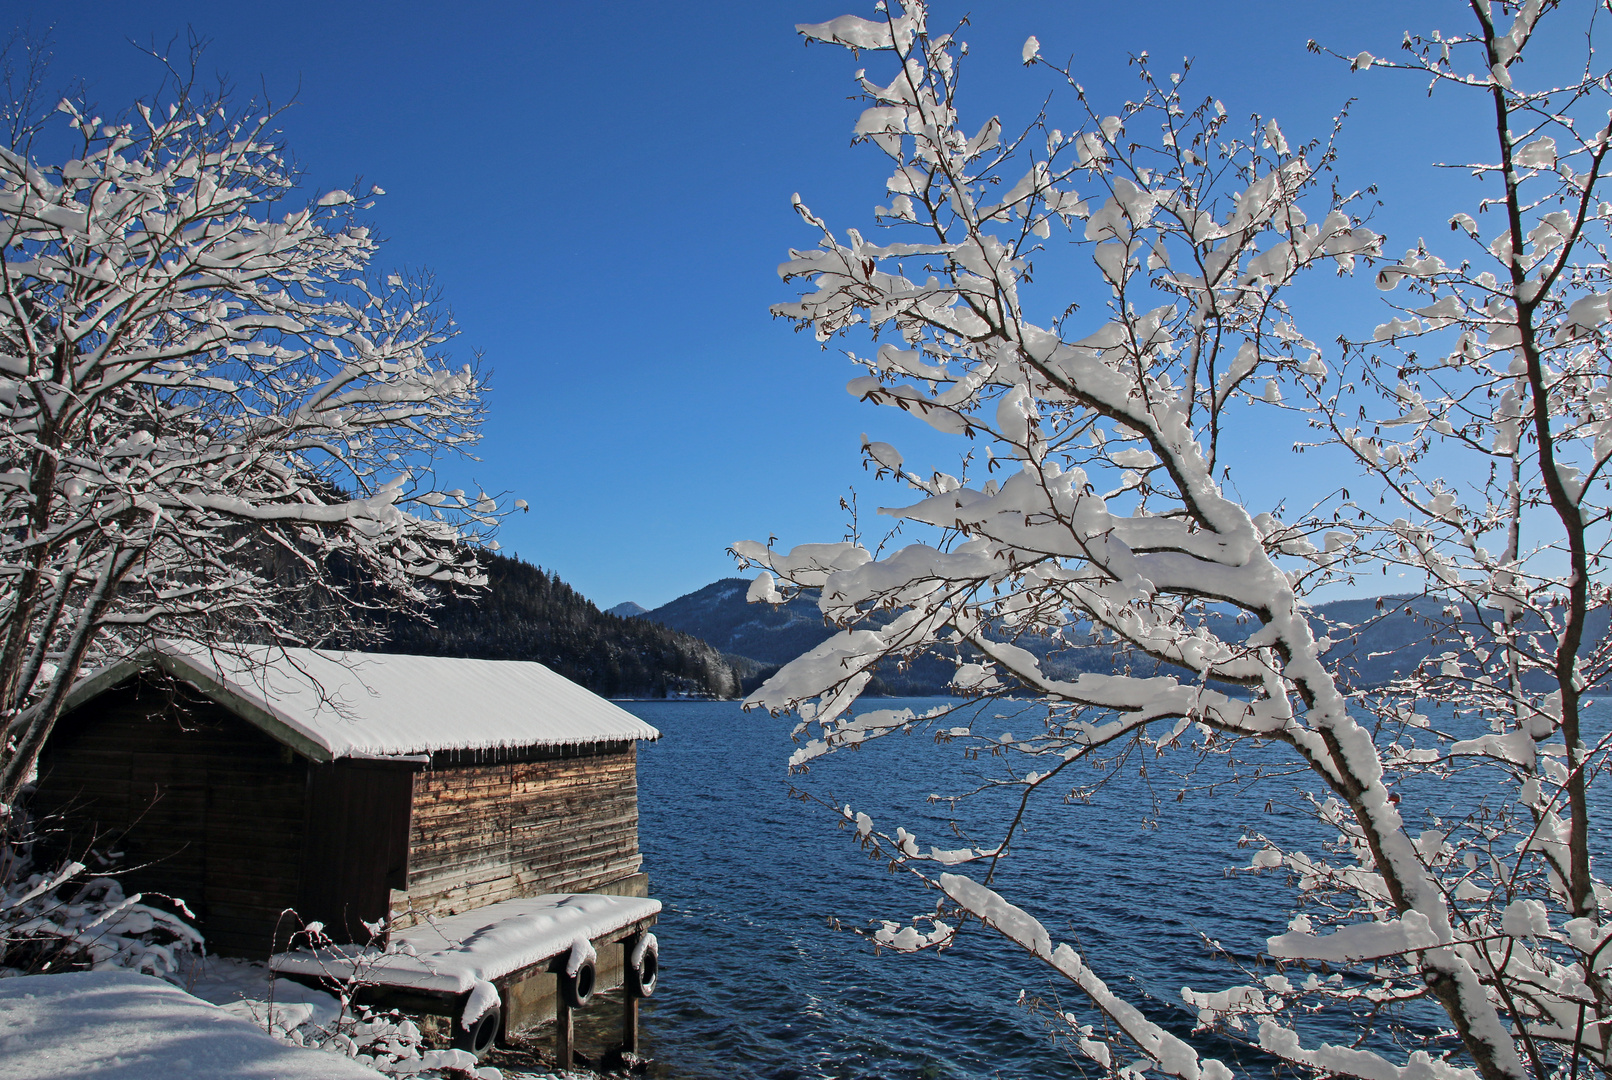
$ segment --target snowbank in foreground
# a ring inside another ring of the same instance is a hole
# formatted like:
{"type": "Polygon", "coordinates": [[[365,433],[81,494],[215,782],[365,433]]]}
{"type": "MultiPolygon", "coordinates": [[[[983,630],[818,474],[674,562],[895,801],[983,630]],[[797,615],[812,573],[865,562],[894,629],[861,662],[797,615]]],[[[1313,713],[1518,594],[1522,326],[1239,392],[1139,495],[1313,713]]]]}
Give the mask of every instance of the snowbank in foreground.
{"type": "Polygon", "coordinates": [[[159,979],[123,971],[98,971],[0,979],[0,1080],[62,1080],[89,1075],[118,1080],[323,1080],[377,1080],[378,1073],[354,1061],[329,1053],[292,1047],[275,1040],[254,1024],[206,1003],[159,979]]]}

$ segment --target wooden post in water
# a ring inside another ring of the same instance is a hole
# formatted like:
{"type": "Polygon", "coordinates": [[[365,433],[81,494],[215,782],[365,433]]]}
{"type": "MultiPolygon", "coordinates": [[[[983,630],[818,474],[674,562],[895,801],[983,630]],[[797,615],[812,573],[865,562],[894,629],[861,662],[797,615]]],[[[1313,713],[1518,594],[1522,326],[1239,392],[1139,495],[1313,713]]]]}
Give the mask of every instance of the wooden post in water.
{"type": "Polygon", "coordinates": [[[556,1070],[563,1075],[569,1072],[572,1066],[574,1054],[574,1038],[573,1011],[561,993],[556,1000],[556,1023],[555,1044],[556,1070]]]}
{"type": "Polygon", "coordinates": [[[639,1021],[640,999],[638,982],[633,963],[633,958],[643,943],[646,931],[641,929],[622,942],[622,957],[624,970],[623,989],[623,1014],[621,1051],[623,1055],[636,1054],[639,1048],[639,1021]]]}
{"type": "Polygon", "coordinates": [[[622,1054],[636,1054],[638,1050],[639,1024],[639,1008],[640,998],[629,989],[624,993],[622,1039],[622,1054]]]}

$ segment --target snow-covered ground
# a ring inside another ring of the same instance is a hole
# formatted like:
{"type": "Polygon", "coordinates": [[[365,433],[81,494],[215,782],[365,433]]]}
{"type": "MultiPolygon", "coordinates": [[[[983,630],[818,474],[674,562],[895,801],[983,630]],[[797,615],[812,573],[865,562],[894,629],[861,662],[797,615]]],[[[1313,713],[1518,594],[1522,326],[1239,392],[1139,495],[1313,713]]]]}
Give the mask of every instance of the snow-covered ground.
{"type": "MultiPolygon", "coordinates": [[[[86,1074],[130,1080],[177,1077],[417,1077],[421,1080],[500,1080],[501,1071],[458,1049],[432,1049],[417,1024],[397,1014],[356,1015],[332,994],[272,975],[265,963],[201,955],[199,938],[172,915],[124,896],[114,880],[93,878],[63,901],[60,890],[85,867],[76,863],[11,883],[0,895],[9,930],[38,932],[42,926],[92,961],[96,970],[36,976],[0,967],[0,1080],[52,1080],[86,1074]]],[[[629,917],[657,901],[565,897],[566,903],[542,905],[536,917],[514,920],[529,931],[513,944],[542,945],[559,933],[558,950],[577,952],[576,933],[561,933],[580,917],[618,914],[616,906],[626,903],[629,917]]],[[[448,966],[496,1002],[496,993],[470,962],[484,953],[490,927],[478,924],[462,943],[437,936],[421,943],[422,949],[443,948],[448,966]]],[[[518,1076],[545,1077],[522,1060],[518,1076]]]]}
{"type": "Polygon", "coordinates": [[[187,958],[174,980],[192,995],[252,1022],[267,1031],[272,1020],[274,1031],[283,1034],[304,1026],[330,1028],[341,1017],[341,1004],[334,995],[285,979],[272,979],[266,964],[233,958],[207,956],[187,958]]]}
{"type": "Polygon", "coordinates": [[[108,970],[0,979],[0,1080],[54,1080],[90,1076],[115,1077],[119,1080],[206,1080],[375,1080],[380,1074],[362,1064],[339,1055],[287,1045],[235,1012],[218,1008],[162,980],[126,971],[108,970]]]}
{"type": "Polygon", "coordinates": [[[265,964],[209,956],[190,964],[180,973],[191,993],[155,977],[119,970],[0,978],[0,1080],[62,1080],[84,1076],[121,1080],[392,1080],[411,1076],[426,1080],[555,1080],[543,1071],[511,1073],[480,1065],[464,1051],[425,1049],[413,1024],[382,1019],[363,1024],[344,1017],[335,997],[282,978],[271,982],[265,964]]]}
{"type": "MultiPolygon", "coordinates": [[[[432,1049],[418,1025],[399,1014],[356,1015],[333,995],[272,974],[267,964],[200,954],[200,938],[170,913],[140,904],[141,896],[126,897],[112,879],[94,878],[64,893],[85,867],[75,862],[10,883],[0,893],[0,903],[11,937],[48,930],[74,955],[88,956],[97,970],[36,976],[0,967],[0,1080],[47,1080],[84,1075],[134,1080],[204,1077],[360,1078],[417,1077],[421,1080],[501,1080],[501,1071],[458,1049],[432,1049]]],[[[606,933],[659,910],[658,900],[565,895],[540,899],[414,929],[420,941],[407,940],[408,953],[439,957],[442,970],[415,971],[429,982],[447,977],[450,990],[482,990],[481,999],[495,1002],[498,995],[486,977],[503,974],[502,960],[523,963],[569,950],[574,960],[591,956],[590,933],[606,933]]],[[[535,1080],[550,1076],[518,1053],[519,1071],[503,1075],[535,1080]]],[[[409,964],[415,955],[370,957],[409,964]]],[[[317,963],[312,974],[332,974],[317,963]]]]}

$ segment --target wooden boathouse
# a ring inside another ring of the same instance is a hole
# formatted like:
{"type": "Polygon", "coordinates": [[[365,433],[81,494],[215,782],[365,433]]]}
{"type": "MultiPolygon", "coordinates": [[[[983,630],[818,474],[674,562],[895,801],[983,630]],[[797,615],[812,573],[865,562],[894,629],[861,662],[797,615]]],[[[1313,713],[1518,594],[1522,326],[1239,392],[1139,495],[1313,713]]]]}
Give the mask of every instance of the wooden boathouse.
{"type": "MultiPolygon", "coordinates": [[[[636,743],[660,737],[655,728],[537,663],[237,646],[216,651],[185,643],[161,643],[128,660],[93,674],[77,684],[41,757],[32,811],[54,830],[53,847],[119,851],[126,888],[182,898],[215,953],[261,959],[282,951],[305,923],[322,922],[331,944],[385,949],[386,936],[420,923],[528,910],[532,898],[550,898],[572,922],[557,950],[570,951],[574,938],[614,947],[617,973],[632,942],[642,942],[659,903],[595,902],[610,930],[599,941],[562,901],[568,895],[647,897],[637,834],[636,743]]],[[[524,1011],[518,984],[553,958],[524,956],[524,966],[495,963],[506,1016],[524,1011]]],[[[537,1008],[527,987],[524,1012],[537,1008]]]]}

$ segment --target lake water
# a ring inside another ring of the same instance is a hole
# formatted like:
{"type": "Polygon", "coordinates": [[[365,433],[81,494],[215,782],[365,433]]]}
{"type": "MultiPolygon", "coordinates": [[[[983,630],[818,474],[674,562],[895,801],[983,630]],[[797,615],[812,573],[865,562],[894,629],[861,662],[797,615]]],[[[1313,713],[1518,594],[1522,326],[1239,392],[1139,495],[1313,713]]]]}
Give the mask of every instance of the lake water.
{"type": "MultiPolygon", "coordinates": [[[[826,807],[789,798],[791,783],[871,814],[881,832],[905,826],[927,847],[959,848],[948,822],[980,825],[1007,804],[987,797],[953,811],[926,798],[969,790],[991,769],[922,732],[888,737],[862,750],[820,758],[807,776],[787,776],[791,721],[742,712],[734,702],[624,702],[624,706],[663,731],[662,741],[640,748],[641,843],[653,893],[666,905],[656,931],[662,951],[662,986],[644,1008],[643,1035],[655,1076],[674,1078],[936,1078],[1080,1076],[1098,1071],[1048,1034],[1038,1013],[1018,1003],[1021,996],[1077,1003],[1047,970],[975,924],[944,954],[877,955],[867,940],[844,929],[933,911],[933,899],[915,879],[869,859],[826,807]]],[[[1226,957],[1248,959],[1282,924],[1286,887],[1277,877],[1226,876],[1223,869],[1248,859],[1236,846],[1246,827],[1291,835],[1310,826],[1291,806],[1291,783],[1270,780],[1256,795],[1229,800],[1233,776],[1218,762],[1207,765],[1183,800],[1153,762],[1145,778],[1138,758],[1113,769],[1112,781],[1088,803],[1040,805],[997,878],[998,890],[1042,919],[1057,940],[1070,941],[1109,983],[1185,1034],[1192,1020],[1178,1002],[1182,984],[1213,991],[1244,981],[1226,957]],[[1226,950],[1217,956],[1205,934],[1226,950]]],[[[1012,730],[1011,707],[987,706],[981,730],[1012,730]]],[[[879,701],[866,708],[933,707],[938,701],[879,701]]],[[[968,840],[991,847],[993,834],[982,830],[968,840]]]]}

